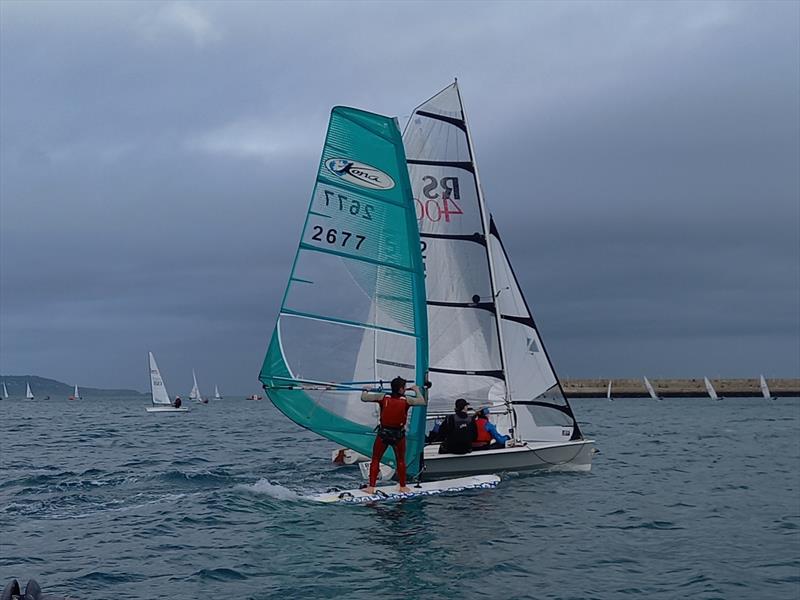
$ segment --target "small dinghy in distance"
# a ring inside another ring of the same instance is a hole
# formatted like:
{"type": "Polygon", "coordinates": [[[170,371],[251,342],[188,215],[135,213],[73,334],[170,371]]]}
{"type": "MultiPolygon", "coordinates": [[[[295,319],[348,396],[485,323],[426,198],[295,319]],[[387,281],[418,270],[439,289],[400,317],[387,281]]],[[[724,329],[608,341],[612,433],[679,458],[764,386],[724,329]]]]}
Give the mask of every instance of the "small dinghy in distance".
{"type": "Polygon", "coordinates": [[[149,352],[149,366],[151,387],[152,407],[146,407],[147,413],[185,413],[189,411],[187,407],[175,407],[170,400],[164,383],[152,352],[149,352]]]}
{"type": "Polygon", "coordinates": [[[496,487],[500,481],[500,477],[495,475],[481,475],[475,476],[419,483],[410,486],[410,492],[399,492],[396,485],[380,486],[375,488],[375,494],[367,494],[364,489],[340,490],[335,490],[305,497],[309,500],[326,503],[358,504],[401,500],[427,496],[461,492],[469,490],[482,489],[490,489],[496,487]]]}
{"type": "Polygon", "coordinates": [[[773,400],[778,399],[772,395],[770,391],[768,386],[767,381],[763,375],[760,375],[760,388],[763,398],[767,400],[773,400]]]}
{"type": "Polygon", "coordinates": [[[653,386],[646,376],[643,377],[644,385],[650,397],[655,400],[660,401],[661,397],[657,394],[653,386]]]}
{"type": "Polygon", "coordinates": [[[708,394],[711,399],[716,401],[722,399],[716,392],[710,380],[706,377],[704,377],[704,383],[708,394]]]}

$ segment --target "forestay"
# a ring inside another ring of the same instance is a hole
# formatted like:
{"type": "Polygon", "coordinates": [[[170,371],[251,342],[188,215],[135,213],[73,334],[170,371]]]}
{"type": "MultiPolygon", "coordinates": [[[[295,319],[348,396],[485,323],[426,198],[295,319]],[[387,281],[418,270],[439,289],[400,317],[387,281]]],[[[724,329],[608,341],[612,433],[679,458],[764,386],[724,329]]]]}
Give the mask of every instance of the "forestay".
{"type": "MultiPolygon", "coordinates": [[[[304,229],[259,379],[272,402],[291,419],[325,437],[363,454],[371,454],[377,420],[376,405],[360,401],[361,386],[384,383],[399,375],[422,386],[427,372],[428,354],[424,280],[418,230],[400,133],[394,119],[350,108],[336,106],[333,110],[304,229]]],[[[413,407],[408,427],[407,450],[408,472],[413,475],[418,471],[424,435],[425,407],[413,407]]],[[[394,456],[388,451],[383,461],[394,466],[394,456]]]]}
{"type": "Polygon", "coordinates": [[[469,132],[457,84],[454,83],[414,110],[405,129],[404,140],[420,232],[423,259],[425,263],[429,330],[431,395],[428,410],[439,413],[452,412],[454,401],[461,396],[474,403],[499,407],[496,412],[505,415],[507,425],[514,426],[516,439],[535,440],[581,439],[581,434],[541,340],[494,223],[485,208],[469,132]]]}
{"type": "Polygon", "coordinates": [[[172,406],[164,383],[152,352],[149,352],[149,366],[151,386],[152,401],[154,405],[165,406],[172,406]]]}

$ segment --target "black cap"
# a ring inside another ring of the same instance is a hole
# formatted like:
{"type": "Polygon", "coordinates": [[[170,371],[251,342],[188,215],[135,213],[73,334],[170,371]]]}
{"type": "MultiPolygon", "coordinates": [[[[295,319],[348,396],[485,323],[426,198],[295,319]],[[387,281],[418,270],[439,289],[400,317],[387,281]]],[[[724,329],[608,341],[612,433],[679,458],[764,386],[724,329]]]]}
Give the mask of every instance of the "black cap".
{"type": "Polygon", "coordinates": [[[456,400],[455,405],[455,410],[457,411],[461,411],[465,409],[467,407],[469,407],[469,403],[464,399],[460,398],[456,400]]]}

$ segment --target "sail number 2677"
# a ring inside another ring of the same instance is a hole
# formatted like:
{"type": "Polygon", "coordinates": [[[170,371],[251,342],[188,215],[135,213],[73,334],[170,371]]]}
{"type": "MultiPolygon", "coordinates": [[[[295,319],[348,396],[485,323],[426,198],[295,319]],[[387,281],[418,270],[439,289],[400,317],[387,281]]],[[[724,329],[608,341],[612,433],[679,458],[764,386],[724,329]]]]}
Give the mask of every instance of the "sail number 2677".
{"type": "Polygon", "coordinates": [[[314,233],[311,239],[316,241],[325,242],[332,245],[340,246],[344,248],[348,248],[353,247],[357,250],[359,250],[366,237],[362,235],[355,235],[350,232],[344,231],[337,231],[337,229],[332,228],[325,230],[322,226],[316,225],[313,227],[314,233]]]}

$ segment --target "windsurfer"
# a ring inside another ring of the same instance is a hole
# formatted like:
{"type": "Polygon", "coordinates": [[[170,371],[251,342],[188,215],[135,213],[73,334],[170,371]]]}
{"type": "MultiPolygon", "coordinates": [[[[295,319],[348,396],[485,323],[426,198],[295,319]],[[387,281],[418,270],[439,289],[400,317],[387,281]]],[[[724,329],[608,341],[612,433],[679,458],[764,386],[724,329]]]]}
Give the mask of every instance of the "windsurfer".
{"type": "Polygon", "coordinates": [[[415,405],[425,405],[426,401],[418,386],[414,384],[407,387],[415,392],[415,397],[406,397],[407,381],[399,376],[391,381],[391,394],[370,393],[366,387],[361,395],[361,401],[366,402],[375,402],[379,404],[380,410],[380,419],[373,448],[369,476],[369,482],[364,492],[374,495],[380,461],[387,448],[392,445],[395,454],[400,492],[409,492],[410,488],[406,487],[406,475],[405,452],[406,448],[405,427],[409,407],[415,405]]]}

